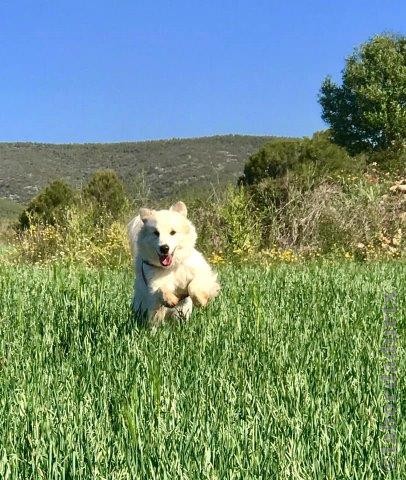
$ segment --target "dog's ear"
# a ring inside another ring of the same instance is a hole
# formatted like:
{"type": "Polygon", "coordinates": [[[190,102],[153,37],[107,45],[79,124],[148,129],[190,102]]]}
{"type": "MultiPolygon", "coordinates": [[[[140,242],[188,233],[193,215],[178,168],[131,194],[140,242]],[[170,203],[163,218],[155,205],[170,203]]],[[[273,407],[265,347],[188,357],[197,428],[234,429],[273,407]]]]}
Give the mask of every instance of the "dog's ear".
{"type": "Polygon", "coordinates": [[[139,213],[141,219],[144,224],[146,223],[148,219],[152,216],[152,210],[147,208],[140,208],[139,213]]]}
{"type": "Polygon", "coordinates": [[[170,211],[174,211],[179,213],[186,217],[187,217],[187,208],[184,202],[180,201],[179,201],[170,207],[170,211]]]}

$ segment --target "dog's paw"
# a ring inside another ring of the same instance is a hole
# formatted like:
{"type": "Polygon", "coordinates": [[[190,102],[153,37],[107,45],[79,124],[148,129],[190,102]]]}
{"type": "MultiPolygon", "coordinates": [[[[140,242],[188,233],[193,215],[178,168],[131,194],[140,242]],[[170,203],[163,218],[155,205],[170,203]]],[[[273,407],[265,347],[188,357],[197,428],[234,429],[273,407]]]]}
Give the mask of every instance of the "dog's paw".
{"type": "Polygon", "coordinates": [[[179,302],[179,298],[177,296],[170,292],[162,292],[162,295],[163,303],[166,307],[171,308],[175,307],[178,303],[179,302]]]}
{"type": "Polygon", "coordinates": [[[213,286],[210,297],[213,298],[215,298],[219,294],[221,287],[219,284],[220,283],[215,282],[213,285],[213,286]]]}
{"type": "Polygon", "coordinates": [[[202,307],[206,306],[209,300],[209,296],[207,293],[203,292],[195,291],[190,295],[192,300],[193,304],[197,306],[202,306],[202,307]]]}

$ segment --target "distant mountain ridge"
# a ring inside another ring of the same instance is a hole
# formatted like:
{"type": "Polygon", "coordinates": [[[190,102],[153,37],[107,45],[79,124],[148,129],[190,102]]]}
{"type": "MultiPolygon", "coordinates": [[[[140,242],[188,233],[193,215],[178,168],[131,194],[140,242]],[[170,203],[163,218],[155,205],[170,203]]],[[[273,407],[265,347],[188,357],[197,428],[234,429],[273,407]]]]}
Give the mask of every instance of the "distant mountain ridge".
{"type": "Polygon", "coordinates": [[[17,142],[13,143],[0,143],[0,196],[22,203],[27,201],[38,193],[46,184],[55,179],[63,179],[72,185],[78,186],[85,182],[95,170],[110,168],[116,170],[130,190],[139,177],[143,173],[153,196],[160,198],[180,192],[185,189],[201,188],[211,184],[219,184],[234,183],[242,172],[245,161],[264,144],[277,137],[265,136],[231,135],[219,135],[211,137],[134,142],[94,144],[50,144],[17,142]]]}

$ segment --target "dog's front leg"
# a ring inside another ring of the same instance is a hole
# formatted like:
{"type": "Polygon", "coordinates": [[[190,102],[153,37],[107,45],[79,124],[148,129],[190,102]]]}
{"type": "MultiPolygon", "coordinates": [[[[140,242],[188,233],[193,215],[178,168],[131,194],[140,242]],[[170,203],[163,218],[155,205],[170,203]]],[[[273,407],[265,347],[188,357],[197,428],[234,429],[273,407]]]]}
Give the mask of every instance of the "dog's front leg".
{"type": "Polygon", "coordinates": [[[159,294],[161,299],[161,303],[166,307],[171,308],[175,307],[179,302],[179,299],[175,294],[168,290],[159,290],[159,294]]]}
{"type": "Polygon", "coordinates": [[[176,306],[179,302],[179,298],[175,295],[169,291],[165,290],[157,289],[153,294],[153,300],[148,312],[148,321],[149,325],[154,327],[160,325],[164,321],[166,317],[168,312],[168,308],[172,308],[176,306]]]}
{"type": "Polygon", "coordinates": [[[198,279],[193,279],[190,283],[188,287],[188,292],[194,304],[200,306],[205,306],[211,298],[214,298],[217,294],[220,288],[217,282],[212,283],[199,281],[198,279]]]}

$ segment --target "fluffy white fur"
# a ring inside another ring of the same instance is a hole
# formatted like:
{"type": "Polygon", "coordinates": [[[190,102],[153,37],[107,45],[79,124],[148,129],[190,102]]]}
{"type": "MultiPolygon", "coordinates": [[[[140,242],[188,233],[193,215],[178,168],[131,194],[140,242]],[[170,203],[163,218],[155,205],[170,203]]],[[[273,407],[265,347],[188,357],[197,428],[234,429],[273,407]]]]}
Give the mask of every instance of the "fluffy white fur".
{"type": "Polygon", "coordinates": [[[141,208],[139,214],[128,224],[128,231],[136,275],[135,280],[133,304],[134,311],[141,316],[145,316],[149,325],[154,326],[158,325],[169,317],[188,318],[192,311],[193,305],[200,306],[205,306],[207,302],[218,294],[220,287],[217,281],[217,277],[201,253],[194,248],[197,236],[195,228],[187,217],[187,210],[184,202],[178,202],[167,210],[153,210],[141,208]],[[168,250],[163,256],[161,249],[168,250]]]}

